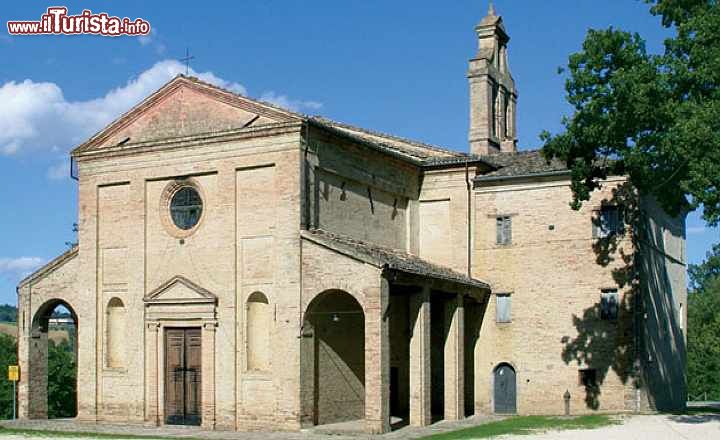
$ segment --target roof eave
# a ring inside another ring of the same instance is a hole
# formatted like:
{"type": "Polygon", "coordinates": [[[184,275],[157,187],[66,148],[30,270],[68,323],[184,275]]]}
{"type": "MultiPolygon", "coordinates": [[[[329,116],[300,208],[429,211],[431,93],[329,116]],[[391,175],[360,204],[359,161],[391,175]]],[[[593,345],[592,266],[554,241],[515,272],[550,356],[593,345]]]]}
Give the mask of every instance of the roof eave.
{"type": "Polygon", "coordinates": [[[55,258],[33,272],[24,278],[18,283],[17,288],[18,289],[22,288],[30,283],[39,279],[50,273],[62,265],[67,261],[75,257],[78,253],[79,247],[75,245],[55,258]]]}
{"type": "Polygon", "coordinates": [[[487,183],[511,180],[519,180],[535,178],[552,177],[559,177],[568,176],[572,173],[568,170],[560,170],[556,171],[552,171],[536,173],[530,173],[515,175],[491,176],[477,176],[473,179],[475,183],[487,183]]]}
{"type": "Polygon", "coordinates": [[[392,146],[371,141],[336,128],[311,118],[304,120],[307,124],[328,132],[339,137],[347,139],[398,159],[419,167],[421,167],[423,163],[422,159],[415,158],[397,151],[392,146]]]}

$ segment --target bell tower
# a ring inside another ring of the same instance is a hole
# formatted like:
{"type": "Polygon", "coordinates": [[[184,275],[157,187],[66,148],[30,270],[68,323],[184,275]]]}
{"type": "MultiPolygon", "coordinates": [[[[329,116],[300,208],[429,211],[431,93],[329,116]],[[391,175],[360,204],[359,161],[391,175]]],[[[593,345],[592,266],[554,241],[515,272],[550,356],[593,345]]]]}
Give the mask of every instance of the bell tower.
{"type": "Polygon", "coordinates": [[[478,40],[478,50],[474,58],[470,59],[468,73],[470,96],[470,125],[469,136],[470,150],[472,154],[484,155],[502,152],[515,152],[517,148],[516,119],[516,110],[518,94],[508,64],[507,45],[510,39],[505,30],[501,17],[497,15],[491,1],[487,14],[475,28],[478,40]]]}

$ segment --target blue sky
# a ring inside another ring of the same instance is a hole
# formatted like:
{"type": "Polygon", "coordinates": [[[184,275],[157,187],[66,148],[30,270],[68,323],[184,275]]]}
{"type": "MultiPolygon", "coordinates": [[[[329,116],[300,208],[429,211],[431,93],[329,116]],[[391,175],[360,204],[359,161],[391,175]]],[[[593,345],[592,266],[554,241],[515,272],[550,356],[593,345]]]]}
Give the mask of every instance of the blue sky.
{"type": "MultiPolygon", "coordinates": [[[[65,242],[75,239],[71,228],[77,214],[76,183],[68,178],[68,151],[182,69],[178,61],[187,46],[196,58],[190,65],[196,74],[211,82],[301,111],[466,151],[468,102],[465,72],[476,47],[473,28],[488,9],[486,0],[428,1],[413,0],[317,1],[269,0],[219,2],[65,2],[71,14],[79,14],[83,9],[148,20],[154,29],[150,37],[50,36],[9,36],[4,24],[9,20],[34,20],[57,2],[4,2],[0,7],[0,168],[4,208],[0,246],[0,303],[15,303],[15,285],[23,275],[65,250],[65,242]]],[[[555,0],[547,2],[498,0],[494,3],[510,35],[510,65],[519,88],[518,124],[521,149],[538,148],[540,130],[558,131],[561,116],[570,112],[564,100],[563,78],[556,73],[571,52],[578,50],[588,28],[618,27],[639,32],[648,42],[649,50],[660,50],[666,33],[640,0],[555,0]]],[[[712,243],[720,241],[719,229],[708,229],[695,213],[688,218],[688,253],[690,262],[700,262],[712,243]]]]}

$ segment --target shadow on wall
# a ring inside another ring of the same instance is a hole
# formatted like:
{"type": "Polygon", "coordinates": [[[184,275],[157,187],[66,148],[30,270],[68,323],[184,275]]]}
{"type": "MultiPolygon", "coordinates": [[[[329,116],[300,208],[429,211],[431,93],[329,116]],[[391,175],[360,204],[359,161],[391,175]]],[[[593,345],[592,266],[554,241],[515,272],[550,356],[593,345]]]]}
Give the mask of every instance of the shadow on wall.
{"type": "MultiPolygon", "coordinates": [[[[633,392],[625,392],[625,410],[655,409],[660,410],[683,408],[685,403],[685,383],[684,372],[685,344],[673,303],[673,293],[684,284],[684,265],[672,263],[665,255],[664,230],[668,230],[673,238],[684,239],[684,220],[673,219],[656,208],[653,201],[640,200],[628,183],[614,189],[612,198],[604,202],[602,206],[617,206],[626,226],[602,238],[593,239],[593,248],[598,266],[611,268],[614,286],[598,286],[597,303],[583,311],[581,316],[573,315],[573,323],[577,331],[577,337],[562,337],[562,359],[567,364],[575,363],[588,373],[579,372],[579,382],[585,389],[586,408],[600,410],[603,385],[611,369],[625,386],[632,385],[633,392]],[[617,289],[618,297],[616,317],[608,316],[608,308],[603,309],[601,298],[603,294],[612,294],[612,289],[617,289]],[[644,388],[647,395],[639,401],[637,392],[644,388]],[[631,249],[638,249],[635,255],[631,249]]],[[[600,230],[600,216],[593,216],[595,230],[600,230]]]]}

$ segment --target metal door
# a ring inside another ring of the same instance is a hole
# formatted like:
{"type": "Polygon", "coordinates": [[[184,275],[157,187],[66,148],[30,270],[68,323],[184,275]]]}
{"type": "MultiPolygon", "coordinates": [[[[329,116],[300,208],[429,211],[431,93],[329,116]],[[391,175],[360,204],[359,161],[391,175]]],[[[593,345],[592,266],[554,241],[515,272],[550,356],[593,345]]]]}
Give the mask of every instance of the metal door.
{"type": "Polygon", "coordinates": [[[201,425],[201,331],[197,328],[181,329],[167,329],[165,333],[165,412],[167,424],[188,425],[201,425]]]}
{"type": "Polygon", "coordinates": [[[512,414],[516,413],[516,374],[514,369],[510,366],[506,364],[502,364],[495,369],[494,376],[494,406],[495,413],[504,414],[512,414]]]}

